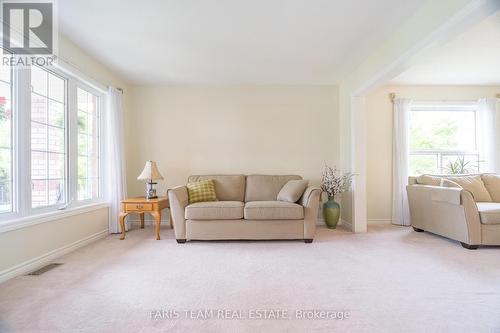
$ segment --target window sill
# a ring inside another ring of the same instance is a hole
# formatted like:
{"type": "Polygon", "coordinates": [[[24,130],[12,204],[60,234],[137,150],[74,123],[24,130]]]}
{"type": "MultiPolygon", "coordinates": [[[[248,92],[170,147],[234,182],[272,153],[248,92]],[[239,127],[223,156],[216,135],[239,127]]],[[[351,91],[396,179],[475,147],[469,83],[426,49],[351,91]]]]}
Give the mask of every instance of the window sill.
{"type": "Polygon", "coordinates": [[[99,203],[94,203],[77,207],[70,208],[60,211],[56,211],[34,215],[24,217],[0,222],[0,233],[11,231],[35,225],[43,223],[61,219],[73,216],[100,209],[109,207],[109,204],[105,202],[97,202],[99,203]]]}

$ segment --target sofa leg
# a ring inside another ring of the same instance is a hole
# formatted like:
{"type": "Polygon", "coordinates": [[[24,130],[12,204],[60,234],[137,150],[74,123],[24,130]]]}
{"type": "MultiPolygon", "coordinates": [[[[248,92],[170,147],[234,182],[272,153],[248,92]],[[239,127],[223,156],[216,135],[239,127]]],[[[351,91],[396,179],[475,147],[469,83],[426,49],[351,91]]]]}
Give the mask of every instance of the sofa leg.
{"type": "Polygon", "coordinates": [[[307,243],[312,243],[313,241],[313,239],[304,239],[304,242],[307,243]]]}
{"type": "Polygon", "coordinates": [[[182,244],[186,243],[186,239],[176,239],[177,243],[182,244]]]}
{"type": "Polygon", "coordinates": [[[424,230],[419,228],[413,227],[414,231],[417,232],[424,232],[424,230]]]}
{"type": "Polygon", "coordinates": [[[462,247],[466,249],[473,250],[479,249],[477,248],[480,246],[476,245],[470,245],[463,242],[461,242],[462,247]]]}

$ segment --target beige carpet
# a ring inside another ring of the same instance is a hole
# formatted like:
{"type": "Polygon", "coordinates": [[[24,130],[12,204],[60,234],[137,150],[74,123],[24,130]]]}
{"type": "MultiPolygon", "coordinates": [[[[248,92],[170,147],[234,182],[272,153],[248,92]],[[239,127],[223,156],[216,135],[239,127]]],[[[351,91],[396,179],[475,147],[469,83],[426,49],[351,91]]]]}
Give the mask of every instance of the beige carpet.
{"type": "Polygon", "coordinates": [[[131,231],[124,242],[114,235],[60,258],[63,265],[38,277],[26,276],[16,278],[0,285],[0,332],[296,332],[500,332],[500,248],[481,248],[476,251],[465,250],[458,243],[425,233],[416,233],[407,228],[386,226],[373,228],[366,234],[352,234],[347,231],[320,229],[313,245],[295,241],[239,242],[192,242],[182,245],[175,244],[171,229],[162,229],[162,241],[154,241],[152,228],[131,231]],[[349,311],[349,319],[297,319],[295,310],[349,311]],[[286,310],[289,318],[280,320],[228,319],[237,315],[247,316],[254,310],[286,310]],[[225,310],[239,311],[222,319],[210,318],[210,311],[204,312],[208,319],[186,319],[184,310],[225,310]],[[153,310],[165,310],[163,319],[151,319],[153,310]],[[179,315],[178,319],[167,319],[169,309],[171,316],[179,315]]]}

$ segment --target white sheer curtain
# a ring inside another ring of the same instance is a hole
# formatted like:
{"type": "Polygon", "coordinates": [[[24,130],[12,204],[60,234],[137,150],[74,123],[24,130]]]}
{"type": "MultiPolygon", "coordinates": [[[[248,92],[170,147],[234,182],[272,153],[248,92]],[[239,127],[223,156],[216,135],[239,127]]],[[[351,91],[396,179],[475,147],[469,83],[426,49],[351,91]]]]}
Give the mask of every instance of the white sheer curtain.
{"type": "Polygon", "coordinates": [[[485,98],[478,100],[477,120],[476,124],[477,128],[477,144],[481,160],[480,167],[480,172],[491,172],[495,173],[499,172],[499,151],[500,147],[499,140],[499,120],[497,106],[497,98],[485,98]]]}
{"type": "Polygon", "coordinates": [[[107,106],[104,121],[104,151],[105,151],[103,163],[104,167],[104,193],[106,200],[110,203],[109,216],[109,233],[118,233],[121,231],[119,225],[120,201],[126,197],[126,179],[124,149],[124,131],[122,103],[122,92],[110,86],[107,96],[107,106]]]}
{"type": "Polygon", "coordinates": [[[409,211],[406,187],[408,180],[408,167],[409,145],[409,119],[411,100],[407,99],[398,98],[394,100],[393,109],[393,180],[392,203],[392,224],[407,226],[411,225],[409,211]]]}

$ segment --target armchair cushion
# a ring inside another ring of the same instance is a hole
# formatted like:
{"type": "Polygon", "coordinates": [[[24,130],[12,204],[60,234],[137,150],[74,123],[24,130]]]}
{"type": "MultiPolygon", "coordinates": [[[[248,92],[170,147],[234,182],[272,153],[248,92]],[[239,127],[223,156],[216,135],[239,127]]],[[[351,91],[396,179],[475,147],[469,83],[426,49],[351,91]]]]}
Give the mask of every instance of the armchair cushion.
{"type": "Polygon", "coordinates": [[[304,218],[304,210],[303,206],[293,203],[286,202],[280,201],[255,201],[251,202],[246,202],[244,209],[244,218],[248,220],[299,220],[304,218]]]}

